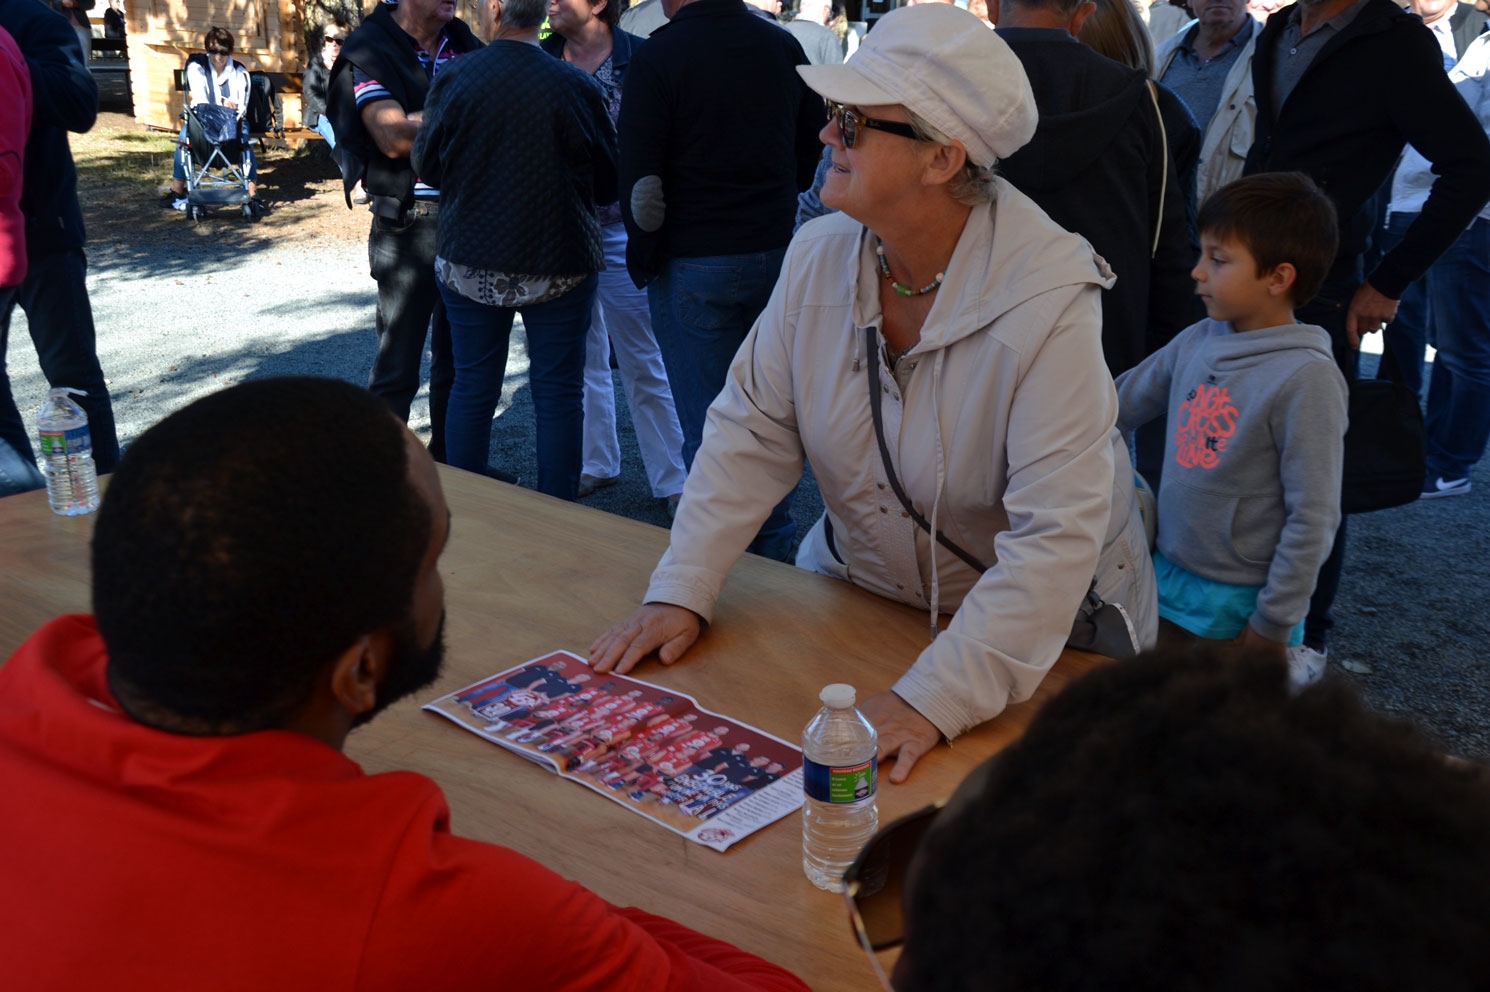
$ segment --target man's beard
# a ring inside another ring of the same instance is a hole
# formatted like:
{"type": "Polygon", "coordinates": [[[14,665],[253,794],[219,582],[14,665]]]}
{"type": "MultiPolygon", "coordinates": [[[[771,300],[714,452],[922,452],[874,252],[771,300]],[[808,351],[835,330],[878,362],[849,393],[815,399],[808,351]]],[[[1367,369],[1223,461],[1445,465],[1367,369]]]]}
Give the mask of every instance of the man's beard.
{"type": "Polygon", "coordinates": [[[445,616],[443,610],[433,642],[427,648],[420,646],[413,618],[409,618],[395,629],[393,645],[386,676],[377,689],[375,704],[372,709],[357,716],[352,726],[361,726],[395,702],[433,683],[439,677],[444,655],[443,633],[445,616]]]}

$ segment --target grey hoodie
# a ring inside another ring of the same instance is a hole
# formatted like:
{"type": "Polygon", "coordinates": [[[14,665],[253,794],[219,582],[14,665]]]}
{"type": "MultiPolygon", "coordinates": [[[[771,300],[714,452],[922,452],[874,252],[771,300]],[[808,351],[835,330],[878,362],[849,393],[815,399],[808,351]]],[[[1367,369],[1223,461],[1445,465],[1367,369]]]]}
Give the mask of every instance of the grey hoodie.
{"type": "Polygon", "coordinates": [[[1206,319],[1186,329],[1169,344],[1117,379],[1120,429],[1127,432],[1156,417],[1168,406],[1168,431],[1158,516],[1158,549],[1174,564],[1208,580],[1237,585],[1263,585],[1250,624],[1262,636],[1282,642],[1306,613],[1319,568],[1328,555],[1338,523],[1347,399],[1346,383],[1331,357],[1329,337],[1321,327],[1295,324],[1235,333],[1230,323],[1206,319]]]}

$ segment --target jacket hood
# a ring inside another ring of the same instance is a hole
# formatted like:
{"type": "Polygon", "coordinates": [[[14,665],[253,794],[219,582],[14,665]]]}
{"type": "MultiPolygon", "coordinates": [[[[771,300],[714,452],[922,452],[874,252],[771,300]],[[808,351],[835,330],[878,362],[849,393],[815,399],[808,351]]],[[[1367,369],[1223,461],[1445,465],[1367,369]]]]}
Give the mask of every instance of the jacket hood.
{"type": "Polygon", "coordinates": [[[1208,330],[1217,336],[1211,347],[1212,365],[1218,371],[1239,371],[1253,367],[1285,350],[1312,351],[1333,362],[1330,340],[1326,330],[1315,325],[1293,324],[1236,333],[1229,322],[1220,322],[1207,319],[1206,324],[1214,325],[1208,330]]]}
{"type": "MultiPolygon", "coordinates": [[[[1106,155],[1108,149],[1127,127],[1141,100],[1147,99],[1146,79],[1141,70],[1128,70],[1121,85],[1093,102],[1090,94],[1081,94],[1080,109],[1063,110],[1060,105],[1069,102],[1064,99],[1046,100],[1040,107],[1039,125],[1032,139],[1010,159],[1018,159],[1027,186],[1034,190],[1058,190],[1066,187],[1106,155]]],[[[1009,29],[1011,40],[1038,38],[1045,33],[1038,29],[1009,29]],[[1015,33],[1029,31],[1030,36],[1015,33]]],[[[1066,34],[1051,31],[1063,37],[1051,40],[1049,45],[1082,44],[1066,34]]]]}
{"type": "MultiPolygon", "coordinates": [[[[943,348],[986,327],[1016,307],[1041,294],[1067,286],[1090,284],[1106,289],[1116,281],[1108,265],[1083,238],[1058,226],[1028,197],[1002,178],[997,178],[994,203],[972,210],[957,244],[941,290],[923,326],[920,340],[911,353],[923,353],[943,348]]],[[[1018,333],[1019,329],[1000,329],[998,333],[1018,333]]]]}

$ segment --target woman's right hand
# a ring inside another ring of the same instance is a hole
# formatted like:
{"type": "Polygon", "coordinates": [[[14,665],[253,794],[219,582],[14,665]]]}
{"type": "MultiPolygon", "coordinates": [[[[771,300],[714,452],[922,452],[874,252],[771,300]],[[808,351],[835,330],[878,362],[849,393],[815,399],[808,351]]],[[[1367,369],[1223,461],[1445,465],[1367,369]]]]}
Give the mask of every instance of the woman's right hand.
{"type": "Polygon", "coordinates": [[[590,648],[590,663],[597,672],[627,673],[654,650],[664,665],[669,665],[681,658],[697,639],[702,628],[701,617],[689,609],[669,604],[654,603],[641,606],[630,618],[613,626],[596,640],[590,648]]]}

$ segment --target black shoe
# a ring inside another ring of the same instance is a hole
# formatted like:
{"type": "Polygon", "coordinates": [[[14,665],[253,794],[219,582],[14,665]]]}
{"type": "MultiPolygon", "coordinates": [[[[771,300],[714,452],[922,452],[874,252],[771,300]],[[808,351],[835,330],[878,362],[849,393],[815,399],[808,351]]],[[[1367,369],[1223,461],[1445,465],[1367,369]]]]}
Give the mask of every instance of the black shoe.
{"type": "Polygon", "coordinates": [[[185,212],[188,204],[186,193],[178,194],[173,191],[168,191],[161,197],[160,204],[161,208],[185,212]]]}

